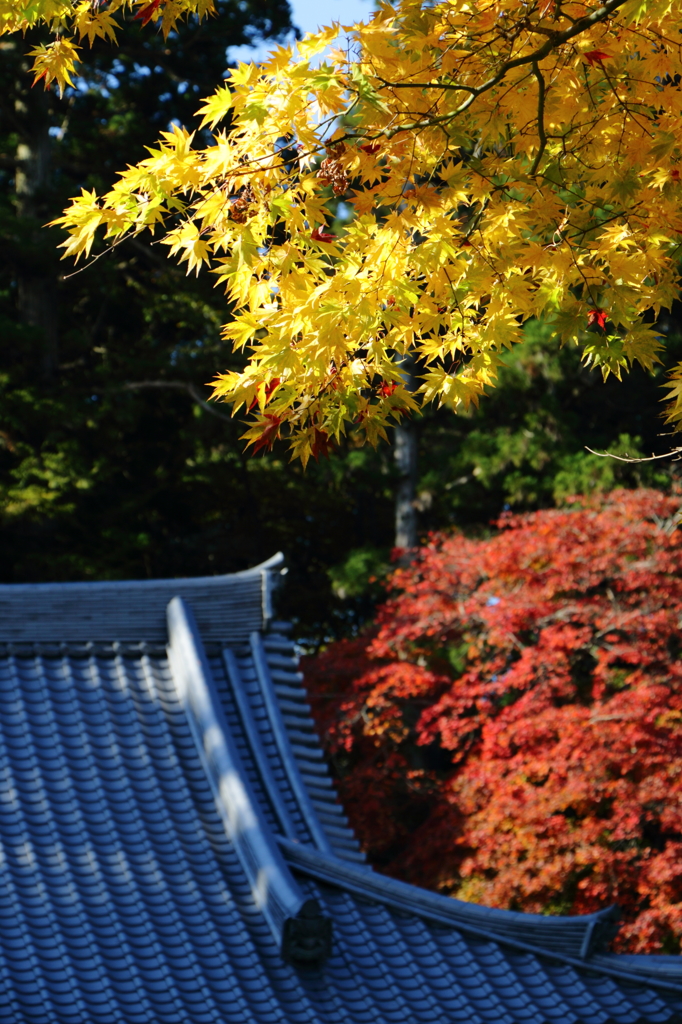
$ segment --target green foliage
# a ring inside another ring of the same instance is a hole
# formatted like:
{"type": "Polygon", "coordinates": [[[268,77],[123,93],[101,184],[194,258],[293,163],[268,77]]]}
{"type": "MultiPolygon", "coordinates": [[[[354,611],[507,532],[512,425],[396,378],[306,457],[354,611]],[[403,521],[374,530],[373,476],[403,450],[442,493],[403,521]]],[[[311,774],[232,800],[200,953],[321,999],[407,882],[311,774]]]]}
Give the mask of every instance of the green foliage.
{"type": "Polygon", "coordinates": [[[331,568],[329,573],[334,593],[343,600],[348,597],[356,597],[367,592],[371,585],[376,583],[388,572],[388,553],[386,549],[380,549],[373,547],[363,547],[352,550],[344,562],[331,568]]]}
{"type": "Polygon", "coordinates": [[[446,523],[484,523],[508,506],[522,511],[565,501],[571,494],[607,491],[616,486],[668,486],[673,466],[665,462],[632,464],[599,457],[585,449],[635,457],[668,451],[674,445],[660,418],[660,383],[667,365],[680,358],[682,340],[671,332],[666,345],[666,363],[651,376],[637,369],[622,380],[602,381],[600,372],[582,366],[577,349],[569,344],[561,349],[548,328],[532,322],[526,329],[526,341],[504,357],[498,386],[475,413],[452,422],[440,413],[423,419],[420,425],[420,492],[432,495],[431,509],[422,517],[425,528],[437,528],[446,523]]]}

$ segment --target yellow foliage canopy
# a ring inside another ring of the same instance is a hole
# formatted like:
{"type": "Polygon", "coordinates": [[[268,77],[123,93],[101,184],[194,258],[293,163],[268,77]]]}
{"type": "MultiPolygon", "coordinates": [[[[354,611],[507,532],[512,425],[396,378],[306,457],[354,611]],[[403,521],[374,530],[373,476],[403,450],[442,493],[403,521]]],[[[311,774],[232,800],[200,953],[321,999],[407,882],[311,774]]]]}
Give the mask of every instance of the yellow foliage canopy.
{"type": "MultiPolygon", "coordinates": [[[[102,198],[84,192],[58,221],[67,229],[66,255],[88,255],[99,227],[113,243],[130,233],[161,230],[171,252],[192,270],[208,267],[225,288],[235,316],[224,329],[225,339],[249,354],[245,371],[218,376],[215,395],[254,413],[247,437],[257,450],[284,434],[304,462],[351,428],[375,444],[389,423],[426,400],[465,410],[494,382],[501,351],[521,340],[523,323],[533,317],[551,322],[562,342],[582,345],[586,362],[616,376],[635,362],[651,369],[662,343],[645,316],[669,307],[678,292],[682,221],[682,86],[682,0],[528,0],[442,0],[427,6],[416,0],[399,0],[350,30],[350,47],[331,51],[338,25],[274,52],[263,65],[240,65],[202,108],[202,134],[175,127],[102,198]],[[329,227],[340,199],[347,215],[341,228],[329,227]],[[420,388],[412,394],[405,384],[407,364],[417,376],[420,388]]],[[[673,374],[669,419],[682,420],[681,367],[673,374]]],[[[153,16],[166,17],[161,3],[153,16]]]]}
{"type": "Polygon", "coordinates": [[[214,10],[213,0],[16,0],[0,0],[0,35],[19,31],[23,32],[38,25],[47,25],[56,36],[50,44],[42,44],[29,53],[34,57],[33,69],[35,81],[44,80],[46,87],[55,81],[61,94],[66,84],[71,86],[78,59],[78,47],[73,40],[75,34],[81,42],[86,37],[90,45],[99,37],[115,43],[120,26],[115,17],[118,12],[135,11],[134,17],[146,25],[149,21],[158,22],[165,38],[181,18],[194,13],[201,19],[214,10]]]}

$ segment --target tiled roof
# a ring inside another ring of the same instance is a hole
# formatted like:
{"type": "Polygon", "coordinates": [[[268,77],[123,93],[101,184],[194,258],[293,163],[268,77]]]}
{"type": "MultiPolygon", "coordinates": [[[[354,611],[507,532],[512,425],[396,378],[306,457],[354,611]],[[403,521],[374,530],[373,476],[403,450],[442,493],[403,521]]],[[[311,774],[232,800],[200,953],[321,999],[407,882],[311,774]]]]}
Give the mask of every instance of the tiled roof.
{"type": "Polygon", "coordinates": [[[367,867],[337,802],[316,740],[291,642],[269,622],[269,577],[278,563],[214,585],[212,605],[205,581],[117,584],[106,600],[99,585],[79,585],[79,598],[60,607],[56,589],[24,587],[0,589],[0,1024],[361,1024],[451,1024],[579,1024],[682,1021],[682,971],[677,957],[625,957],[605,951],[613,920],[609,912],[584,918],[538,918],[464,904],[382,877],[367,867]],[[167,631],[159,632],[159,604],[169,604],[167,631]],[[146,610],[142,590],[154,606],[146,610]]]}

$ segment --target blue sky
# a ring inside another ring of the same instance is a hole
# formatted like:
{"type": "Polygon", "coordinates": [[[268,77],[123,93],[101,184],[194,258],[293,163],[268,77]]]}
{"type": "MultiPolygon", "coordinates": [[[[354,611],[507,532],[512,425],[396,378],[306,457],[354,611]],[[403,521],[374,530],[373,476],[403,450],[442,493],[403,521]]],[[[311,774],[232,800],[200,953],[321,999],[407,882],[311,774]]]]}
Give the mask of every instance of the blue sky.
{"type": "Polygon", "coordinates": [[[293,13],[293,21],[304,32],[314,31],[318,27],[336,20],[346,24],[365,19],[372,11],[374,6],[371,0],[290,0],[293,13]]]}
{"type": "MultiPolygon", "coordinates": [[[[346,25],[365,18],[375,9],[372,0],[289,0],[292,10],[292,20],[302,32],[310,32],[336,20],[346,25]]],[[[256,60],[262,58],[267,53],[268,47],[232,47],[229,52],[230,62],[256,60]]]]}

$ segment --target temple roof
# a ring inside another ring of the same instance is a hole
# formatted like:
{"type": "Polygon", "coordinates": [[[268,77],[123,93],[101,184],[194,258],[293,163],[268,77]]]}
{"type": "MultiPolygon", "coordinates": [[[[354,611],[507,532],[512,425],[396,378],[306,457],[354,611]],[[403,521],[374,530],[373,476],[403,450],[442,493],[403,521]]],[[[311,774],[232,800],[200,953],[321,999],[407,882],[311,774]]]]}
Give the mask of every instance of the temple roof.
{"type": "Polygon", "coordinates": [[[225,577],[121,583],[0,585],[0,1024],[290,1024],[404,1023],[591,1024],[682,1021],[682,966],[679,957],[617,955],[607,950],[617,924],[614,909],[581,918],[521,914],[466,904],[384,877],[368,867],[338,802],[316,737],[295,652],[285,628],[272,621],[271,591],[282,561],[278,557],[248,572],[225,577]]]}

